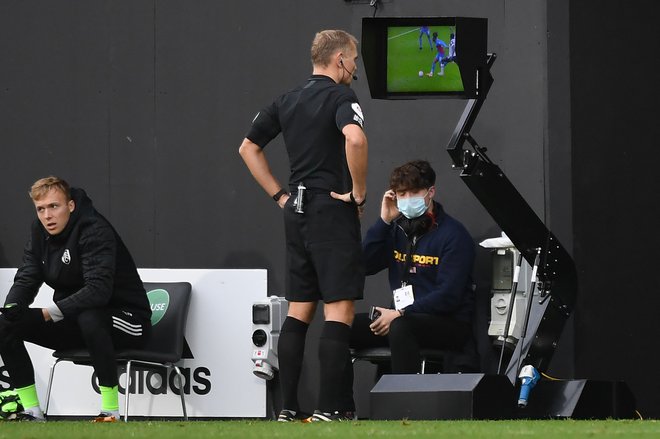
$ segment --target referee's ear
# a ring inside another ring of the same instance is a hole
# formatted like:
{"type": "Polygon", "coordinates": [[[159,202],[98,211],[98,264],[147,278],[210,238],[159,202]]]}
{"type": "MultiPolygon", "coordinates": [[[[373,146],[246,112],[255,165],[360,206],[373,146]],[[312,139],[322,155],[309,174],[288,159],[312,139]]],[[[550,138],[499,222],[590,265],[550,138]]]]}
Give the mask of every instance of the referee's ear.
{"type": "Polygon", "coordinates": [[[335,59],[337,64],[338,65],[336,66],[341,68],[343,65],[343,52],[337,52],[336,56],[335,54],[335,59]]]}

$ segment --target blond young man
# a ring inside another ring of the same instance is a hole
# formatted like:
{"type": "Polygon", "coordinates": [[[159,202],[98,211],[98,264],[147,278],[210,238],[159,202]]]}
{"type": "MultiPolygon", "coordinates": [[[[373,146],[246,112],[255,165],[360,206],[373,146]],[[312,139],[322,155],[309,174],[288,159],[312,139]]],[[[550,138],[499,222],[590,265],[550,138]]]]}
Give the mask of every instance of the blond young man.
{"type": "Polygon", "coordinates": [[[150,332],[150,305],[132,257],[116,231],[106,219],[96,211],[84,190],[70,187],[66,181],[56,177],[46,177],[35,182],[29,193],[35,207],[37,218],[32,224],[30,238],[24,249],[23,264],[18,270],[0,315],[0,354],[8,370],[11,382],[19,396],[24,410],[12,418],[21,421],[46,421],[37,397],[33,365],[23,343],[27,341],[52,349],[86,348],[90,353],[101,393],[101,413],[95,418],[94,422],[113,422],[119,419],[117,368],[115,358],[115,347],[141,347],[150,332]],[[44,308],[30,307],[43,282],[54,289],[53,304],[44,308]]]}

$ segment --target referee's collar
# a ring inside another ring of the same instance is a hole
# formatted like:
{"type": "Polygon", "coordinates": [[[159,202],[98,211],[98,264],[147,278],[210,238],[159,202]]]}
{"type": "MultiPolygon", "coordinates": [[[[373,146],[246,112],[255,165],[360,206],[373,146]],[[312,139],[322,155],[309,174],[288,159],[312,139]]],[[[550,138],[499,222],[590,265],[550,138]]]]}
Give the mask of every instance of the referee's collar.
{"type": "Polygon", "coordinates": [[[312,74],[308,80],[309,81],[319,81],[319,80],[332,82],[335,83],[334,79],[326,75],[316,74],[312,74]]]}

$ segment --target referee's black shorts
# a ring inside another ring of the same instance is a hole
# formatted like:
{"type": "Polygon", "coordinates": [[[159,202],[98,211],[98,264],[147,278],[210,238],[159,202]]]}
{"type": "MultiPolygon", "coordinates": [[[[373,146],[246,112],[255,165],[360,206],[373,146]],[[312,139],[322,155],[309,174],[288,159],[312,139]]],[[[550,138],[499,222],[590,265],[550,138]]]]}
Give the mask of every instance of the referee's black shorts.
{"type": "Polygon", "coordinates": [[[304,214],[295,213],[293,203],[296,197],[294,193],[288,200],[284,209],[284,217],[286,241],[286,299],[295,302],[308,302],[322,300],[327,303],[343,300],[353,300],[362,299],[363,295],[365,271],[361,245],[361,233],[357,207],[353,204],[334,199],[326,192],[307,190],[303,206],[304,214]]]}

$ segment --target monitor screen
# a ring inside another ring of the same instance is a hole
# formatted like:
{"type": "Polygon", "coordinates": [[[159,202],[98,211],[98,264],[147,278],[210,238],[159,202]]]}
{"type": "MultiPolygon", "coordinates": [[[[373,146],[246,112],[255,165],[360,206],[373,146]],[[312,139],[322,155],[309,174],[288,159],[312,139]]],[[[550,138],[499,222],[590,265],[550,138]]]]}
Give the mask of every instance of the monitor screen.
{"type": "Polygon", "coordinates": [[[382,18],[363,18],[362,40],[361,49],[372,98],[389,99],[446,98],[476,98],[480,91],[479,76],[486,65],[487,20],[483,18],[449,17],[386,17],[382,18]]]}
{"type": "Polygon", "coordinates": [[[460,70],[456,63],[456,46],[458,37],[453,26],[388,26],[387,31],[387,55],[386,90],[391,93],[445,92],[454,93],[461,93],[465,92],[460,70]]]}

